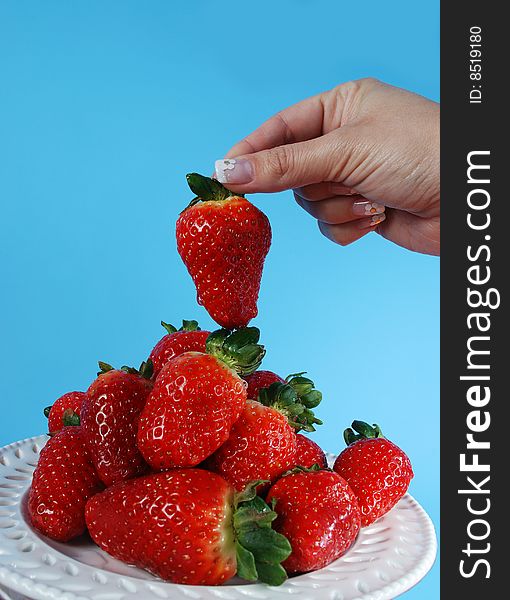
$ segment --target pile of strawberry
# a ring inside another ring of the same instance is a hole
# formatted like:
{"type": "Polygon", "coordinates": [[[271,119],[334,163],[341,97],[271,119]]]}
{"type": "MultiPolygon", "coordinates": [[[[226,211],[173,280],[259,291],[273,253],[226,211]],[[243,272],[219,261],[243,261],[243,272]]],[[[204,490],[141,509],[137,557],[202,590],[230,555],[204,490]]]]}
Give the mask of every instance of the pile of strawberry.
{"type": "Polygon", "coordinates": [[[198,300],[222,328],[212,332],[200,330],[196,321],[184,321],[180,329],[162,322],[167,331],[138,370],[127,366],[117,369],[100,361],[100,371],[86,392],[68,392],[45,410],[50,436],[40,455],[29,495],[28,509],[34,528],[53,539],[64,542],[88,532],[97,545],[114,557],[147,570],[170,582],[200,585],[219,585],[236,576],[279,586],[289,575],[323,568],[348,550],[361,529],[388,512],[405,493],[413,474],[409,459],[396,445],[384,438],[378,426],[356,421],[343,433],[347,444],[330,470],[323,450],[306,435],[322,422],[313,414],[322,397],[312,381],[299,372],[284,379],[270,371],[258,370],[266,351],[259,343],[259,329],[247,326],[256,313],[263,264],[270,245],[271,231],[266,216],[242,196],[234,196],[216,181],[192,173],[187,179],[196,196],[177,221],[177,248],[197,287],[198,300]]]}

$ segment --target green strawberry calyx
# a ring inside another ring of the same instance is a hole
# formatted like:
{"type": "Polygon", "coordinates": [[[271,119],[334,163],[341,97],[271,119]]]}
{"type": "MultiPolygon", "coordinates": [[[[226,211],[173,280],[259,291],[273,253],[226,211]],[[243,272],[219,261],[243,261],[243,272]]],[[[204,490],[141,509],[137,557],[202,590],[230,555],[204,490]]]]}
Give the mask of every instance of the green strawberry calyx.
{"type": "MultiPolygon", "coordinates": [[[[154,371],[154,367],[152,362],[149,358],[147,361],[143,361],[138,369],[125,365],[120,368],[120,370],[126,373],[138,375],[143,378],[150,380],[152,376],[154,371]]],[[[99,370],[97,374],[99,376],[109,372],[110,371],[116,370],[113,366],[108,363],[102,361],[98,361],[99,370]]]]}
{"type": "MultiPolygon", "coordinates": [[[[63,426],[80,426],[80,418],[78,414],[74,412],[71,408],[67,408],[64,412],[62,416],[62,422],[63,426]]],[[[44,408],[44,414],[46,418],[49,418],[51,410],[53,405],[44,408]]],[[[51,431],[47,434],[50,436],[54,435],[51,431]]]]}
{"type": "Polygon", "coordinates": [[[287,574],[281,563],[290,555],[292,548],[287,538],[273,529],[272,524],[277,517],[277,513],[257,494],[257,487],[268,482],[260,480],[249,483],[244,490],[234,495],[234,510],[232,521],[234,530],[237,561],[237,575],[245,580],[252,581],[258,580],[273,586],[281,585],[287,578],[287,574]]]}
{"type": "Polygon", "coordinates": [[[197,173],[190,173],[185,176],[191,191],[195,194],[195,198],[189,203],[188,208],[202,201],[224,201],[231,197],[245,197],[241,194],[235,194],[229,190],[218,181],[215,179],[203,176],[197,173]]]}
{"type": "Polygon", "coordinates": [[[312,409],[319,405],[322,399],[322,393],[315,389],[314,381],[304,376],[304,372],[292,374],[287,377],[284,383],[280,382],[274,382],[269,387],[259,389],[257,401],[266,406],[274,408],[283,414],[287,417],[290,425],[296,429],[296,431],[303,430],[309,432],[315,431],[314,425],[319,425],[323,422],[316,417],[312,409]]]}
{"type": "Polygon", "coordinates": [[[287,471],[282,474],[279,478],[283,478],[290,475],[304,473],[313,473],[321,471],[333,471],[328,467],[325,468],[318,464],[319,463],[315,463],[309,467],[305,467],[301,465],[298,465],[287,471]]]}
{"type": "Polygon", "coordinates": [[[161,325],[164,327],[168,334],[171,334],[184,331],[190,332],[195,331],[199,331],[201,330],[196,320],[182,320],[183,325],[178,329],[172,325],[161,320],[161,325]]]}
{"type": "Polygon", "coordinates": [[[364,439],[373,439],[384,438],[381,428],[376,424],[370,425],[363,421],[354,420],[350,428],[345,429],[344,434],[344,439],[347,445],[350,445],[355,442],[364,439]]]}
{"type": "Polygon", "coordinates": [[[206,338],[206,352],[214,356],[223,362],[241,376],[250,374],[259,368],[266,351],[263,345],[258,344],[260,337],[260,332],[258,328],[254,327],[246,327],[232,331],[225,329],[220,329],[213,332],[206,338]]]}
{"type": "Polygon", "coordinates": [[[80,416],[70,408],[69,408],[64,411],[62,418],[62,421],[64,426],[79,426],[80,424],[80,416]]]}

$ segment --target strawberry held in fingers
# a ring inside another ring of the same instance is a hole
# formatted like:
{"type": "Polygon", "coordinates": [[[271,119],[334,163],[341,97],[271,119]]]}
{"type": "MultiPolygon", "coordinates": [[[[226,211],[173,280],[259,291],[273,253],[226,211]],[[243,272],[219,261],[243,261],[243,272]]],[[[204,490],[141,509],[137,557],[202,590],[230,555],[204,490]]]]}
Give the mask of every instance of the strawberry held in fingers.
{"type": "Polygon", "coordinates": [[[42,533],[53,539],[65,542],[85,532],[85,509],[86,501],[103,488],[92,464],[86,447],[82,427],[75,427],[65,427],[48,441],[42,450],[35,470],[29,494],[28,509],[33,526],[42,533]]]}
{"type": "Polygon", "coordinates": [[[197,321],[189,321],[183,320],[183,326],[178,330],[173,326],[162,321],[161,324],[168,332],[156,345],[153,349],[149,357],[153,364],[154,371],[153,378],[157,376],[164,365],[169,361],[183,353],[190,351],[205,352],[205,342],[210,332],[200,330],[197,321]]]}
{"type": "Polygon", "coordinates": [[[147,466],[136,445],[136,437],[139,417],[152,387],[152,368],[151,363],[143,363],[139,370],[128,367],[116,369],[105,363],[99,362],[101,371],[89,388],[81,410],[81,421],[89,451],[98,475],[105,485],[109,486],[116,482],[136,476],[146,471],[147,466]]]}
{"type": "Polygon", "coordinates": [[[351,429],[345,429],[344,437],[348,447],[343,450],[337,458],[333,468],[338,473],[347,481],[356,495],[360,506],[362,522],[362,526],[366,527],[388,512],[405,494],[413,477],[413,471],[409,458],[400,448],[383,436],[380,428],[376,425],[371,426],[363,421],[354,421],[351,429]]]}
{"type": "Polygon", "coordinates": [[[271,243],[271,229],[267,217],[244,197],[233,194],[216,180],[193,173],[187,175],[188,184],[196,197],[179,217],[176,226],[177,249],[196,286],[198,303],[203,305],[213,319],[221,326],[228,329],[245,327],[257,314],[257,304],[264,261],[271,243]]]}
{"type": "Polygon", "coordinates": [[[328,470],[296,470],[282,477],[270,490],[266,499],[278,514],[274,527],[288,539],[292,548],[292,553],[283,564],[288,573],[302,573],[323,568],[346,552],[355,540],[360,528],[360,514],[356,497],[345,480],[336,473],[328,470]]]}
{"type": "Polygon", "coordinates": [[[64,425],[78,425],[80,421],[79,418],[81,406],[86,395],[84,392],[75,392],[67,393],[57,399],[52,406],[49,406],[44,409],[44,413],[48,420],[48,430],[50,434],[54,434],[61,430],[64,425]]]}
{"type": "Polygon", "coordinates": [[[235,494],[231,486],[217,474],[198,469],[177,469],[122,482],[97,495],[88,502],[86,512],[87,527],[94,541],[104,550],[116,558],[145,569],[166,580],[176,583],[196,585],[218,585],[237,575],[251,581],[260,580],[273,585],[280,585],[286,578],[286,573],[279,563],[289,556],[291,549],[287,539],[272,529],[271,524],[276,515],[265,502],[256,496],[257,481],[240,494],[235,494]]]}
{"type": "Polygon", "coordinates": [[[160,372],[140,418],[138,432],[138,446],[146,461],[156,470],[180,467],[190,467],[198,465],[227,440],[233,425],[242,412],[246,402],[246,385],[239,375],[248,374],[259,366],[266,350],[259,343],[259,329],[251,327],[232,332],[222,329],[210,334],[206,342],[207,353],[188,352],[176,357],[165,365],[160,372]]]}

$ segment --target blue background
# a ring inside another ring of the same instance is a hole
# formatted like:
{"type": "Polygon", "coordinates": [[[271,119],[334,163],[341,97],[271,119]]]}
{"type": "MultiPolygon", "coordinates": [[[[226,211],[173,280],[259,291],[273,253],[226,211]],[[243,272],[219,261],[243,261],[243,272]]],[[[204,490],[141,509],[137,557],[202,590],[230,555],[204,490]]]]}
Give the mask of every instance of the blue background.
{"type": "MultiPolygon", "coordinates": [[[[95,374],[97,359],[138,365],[161,335],[160,319],[176,323],[183,318],[198,318],[205,329],[213,325],[204,310],[196,305],[193,285],[175,250],[174,221],[191,196],[183,174],[192,170],[207,173],[230,146],[279,109],[349,79],[371,75],[438,100],[439,91],[439,2],[320,1],[196,2],[5,1],[0,2],[0,235],[1,400],[0,445],[45,431],[41,409],[67,390],[86,388],[95,374]]],[[[268,350],[265,367],[283,373],[307,370],[325,394],[320,414],[326,423],[314,438],[331,452],[342,448],[341,431],[354,417],[376,422],[411,456],[416,475],[411,490],[437,523],[439,508],[438,286],[439,260],[405,251],[372,234],[348,248],[335,246],[320,235],[315,222],[295,205],[288,193],[251,197],[271,219],[274,241],[265,267],[257,321],[268,350]]],[[[439,598],[437,564],[431,574],[405,597],[411,600],[439,598]]]]}

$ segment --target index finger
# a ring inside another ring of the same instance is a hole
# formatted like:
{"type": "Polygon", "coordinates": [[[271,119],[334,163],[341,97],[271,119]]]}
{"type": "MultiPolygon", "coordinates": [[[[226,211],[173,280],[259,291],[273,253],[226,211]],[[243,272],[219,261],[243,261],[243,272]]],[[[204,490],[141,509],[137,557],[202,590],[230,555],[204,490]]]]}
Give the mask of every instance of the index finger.
{"type": "Polygon", "coordinates": [[[308,98],[277,113],[244,139],[233,146],[225,156],[225,158],[230,158],[272,148],[283,145],[310,140],[321,135],[323,128],[324,106],[324,93],[308,98]]]}

